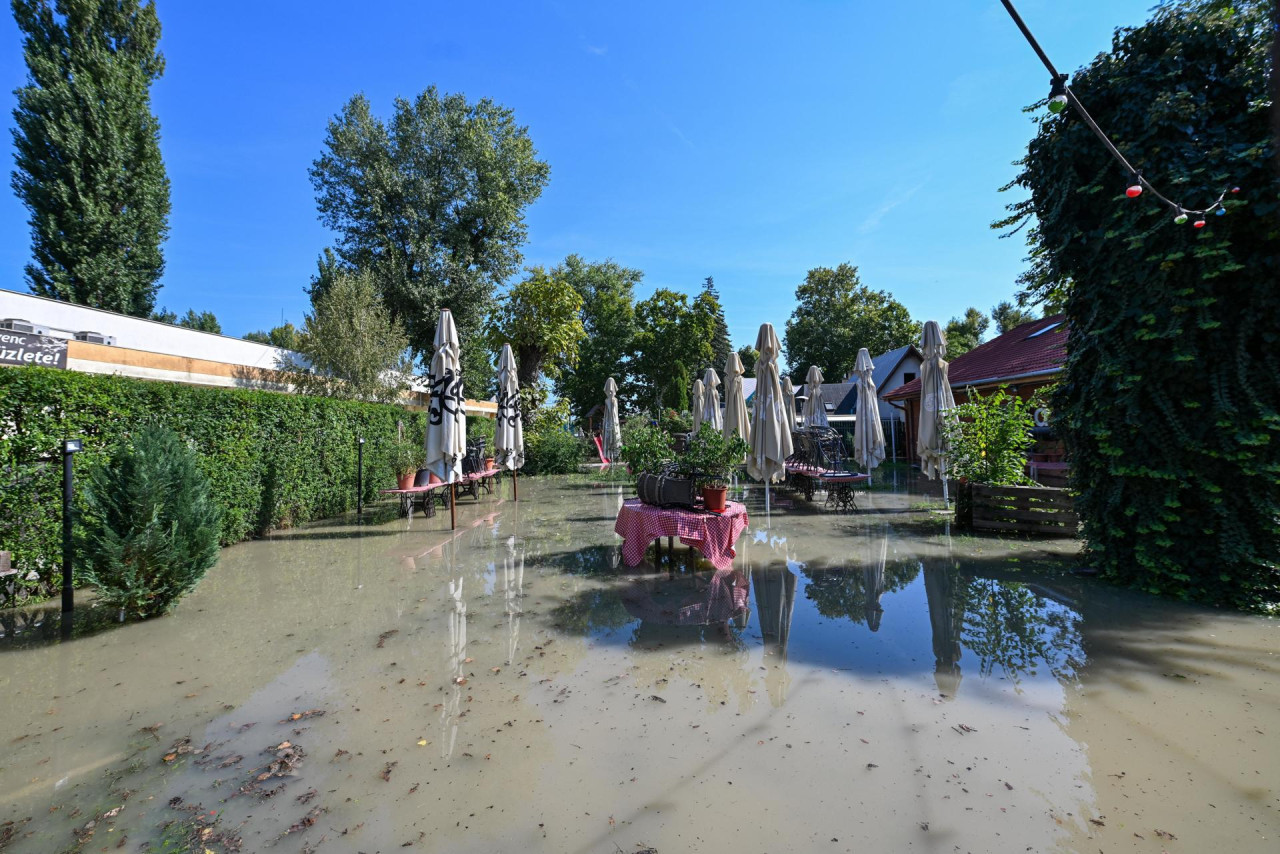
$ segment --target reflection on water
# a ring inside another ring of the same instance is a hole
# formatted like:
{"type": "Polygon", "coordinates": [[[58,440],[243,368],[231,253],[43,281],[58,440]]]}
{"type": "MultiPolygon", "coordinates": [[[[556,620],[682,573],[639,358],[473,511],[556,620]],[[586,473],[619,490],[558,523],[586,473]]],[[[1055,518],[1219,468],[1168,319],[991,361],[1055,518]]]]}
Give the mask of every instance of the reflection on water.
{"type": "Polygon", "coordinates": [[[952,537],[934,515],[910,511],[911,493],[871,492],[859,514],[825,514],[800,502],[764,515],[761,494],[742,492],[753,517],[732,570],[716,571],[681,546],[623,568],[611,522],[624,495],[616,486],[533,480],[523,484],[519,504],[493,497],[459,504],[459,530],[437,518],[339,520],[236,546],[172,617],[123,627],[100,609],[82,607],[65,642],[56,609],[0,613],[0,712],[7,744],[0,787],[0,845],[19,851],[65,850],[74,832],[91,837],[82,850],[123,839],[161,851],[165,824],[201,815],[239,837],[242,850],[386,850],[406,846],[442,851],[687,850],[778,850],[958,847],[973,850],[1097,850],[1097,836],[1123,824],[1105,850],[1137,845],[1132,829],[1161,827],[1198,846],[1265,851],[1261,832],[1277,830],[1275,811],[1257,787],[1280,785],[1263,734],[1280,729],[1273,631],[1265,621],[1204,612],[1113,591],[1070,576],[1074,544],[952,537]],[[253,781],[284,740],[303,750],[305,762],[259,792],[253,781]],[[1219,812],[1202,828],[1179,820],[1186,803],[1211,799],[1219,812]],[[1150,725],[1150,710],[1167,703],[1191,711],[1162,730],[1150,725]],[[175,752],[183,737],[203,752],[175,752]]]}

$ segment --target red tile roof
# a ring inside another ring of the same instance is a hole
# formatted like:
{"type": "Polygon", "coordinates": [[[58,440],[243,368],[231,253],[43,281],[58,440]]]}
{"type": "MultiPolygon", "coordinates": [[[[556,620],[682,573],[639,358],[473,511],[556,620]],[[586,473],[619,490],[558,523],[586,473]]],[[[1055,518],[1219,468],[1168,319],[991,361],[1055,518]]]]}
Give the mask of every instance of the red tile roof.
{"type": "MultiPolygon", "coordinates": [[[[949,362],[948,377],[953,388],[962,388],[969,385],[986,385],[1045,372],[1062,370],[1066,355],[1067,324],[1064,316],[1060,314],[1024,324],[991,340],[949,362]]],[[[883,395],[883,399],[901,399],[919,396],[921,382],[918,378],[883,395]]]]}

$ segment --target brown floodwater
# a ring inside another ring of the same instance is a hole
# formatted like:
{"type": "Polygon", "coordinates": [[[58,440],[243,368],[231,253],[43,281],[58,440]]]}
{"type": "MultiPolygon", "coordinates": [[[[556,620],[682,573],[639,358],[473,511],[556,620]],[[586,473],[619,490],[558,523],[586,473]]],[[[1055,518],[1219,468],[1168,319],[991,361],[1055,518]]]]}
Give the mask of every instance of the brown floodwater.
{"type": "Polygon", "coordinates": [[[1187,606],[1114,589],[1078,574],[1077,542],[958,537],[915,490],[863,494],[860,514],[831,514],[805,502],[776,498],[767,519],[759,490],[745,493],[752,520],[731,571],[717,573],[679,546],[632,569],[622,566],[613,524],[624,488],[563,479],[527,479],[519,500],[460,501],[458,530],[448,531],[448,514],[400,520],[383,509],[364,521],[341,519],[234,546],[170,617],[118,626],[98,609],[83,607],[71,640],[60,641],[55,611],[0,614],[0,849],[16,852],[102,851],[565,852],[1009,851],[1270,852],[1280,850],[1280,664],[1275,620],[1187,606]]]}

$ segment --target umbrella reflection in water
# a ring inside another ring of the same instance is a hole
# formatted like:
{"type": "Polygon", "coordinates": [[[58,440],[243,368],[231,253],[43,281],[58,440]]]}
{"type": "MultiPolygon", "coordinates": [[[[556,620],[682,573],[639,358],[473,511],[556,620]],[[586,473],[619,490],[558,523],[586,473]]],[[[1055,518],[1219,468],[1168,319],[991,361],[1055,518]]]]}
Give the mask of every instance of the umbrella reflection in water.
{"type": "Polygon", "coordinates": [[[441,713],[440,726],[441,758],[449,758],[454,750],[458,728],[457,721],[461,705],[462,685],[465,681],[465,662],[467,657],[466,616],[467,610],[463,592],[463,576],[455,568],[456,543],[448,543],[450,571],[448,585],[449,655],[447,663],[447,672],[451,682],[441,713]]]}

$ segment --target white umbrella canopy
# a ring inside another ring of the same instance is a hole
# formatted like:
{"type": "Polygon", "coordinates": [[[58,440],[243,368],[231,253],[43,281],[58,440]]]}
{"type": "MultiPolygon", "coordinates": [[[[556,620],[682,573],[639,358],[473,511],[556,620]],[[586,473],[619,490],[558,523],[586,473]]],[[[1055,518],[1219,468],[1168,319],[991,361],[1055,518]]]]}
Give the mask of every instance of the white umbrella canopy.
{"type": "Polygon", "coordinates": [[[917,441],[917,452],[921,460],[921,471],[931,479],[941,478],[946,499],[946,460],[949,450],[943,427],[949,413],[956,407],[948,376],[948,364],[945,360],[946,348],[945,337],[936,321],[927,321],[923,329],[921,347],[924,358],[921,368],[921,408],[917,441]]]}
{"type": "Polygon", "coordinates": [[[605,404],[602,442],[605,458],[611,463],[616,462],[622,445],[618,410],[617,391],[617,386],[613,377],[608,377],[605,386],[605,404]]]}
{"type": "Polygon", "coordinates": [[[885,443],[882,425],[879,416],[878,396],[872,376],[874,365],[866,348],[860,348],[854,370],[857,386],[857,414],[854,433],[854,457],[859,466],[868,472],[877,467],[885,458],[885,443]]]}
{"type": "Polygon", "coordinates": [[[725,368],[726,380],[725,410],[722,430],[724,438],[728,439],[735,435],[741,436],[746,442],[750,443],[751,429],[748,419],[742,380],[744,369],[739,355],[733,351],[727,360],[725,368]]]}
{"type": "Polygon", "coordinates": [[[723,427],[723,419],[721,411],[721,403],[718,388],[721,383],[719,378],[714,369],[708,368],[703,377],[703,394],[701,402],[701,422],[710,424],[716,431],[721,431],[723,427]]]}
{"type": "Polygon", "coordinates": [[[690,407],[692,416],[692,432],[696,434],[699,430],[703,419],[702,414],[702,405],[704,393],[704,385],[701,378],[697,378],[693,382],[690,407]]]}
{"type": "Polygon", "coordinates": [[[510,343],[503,345],[498,365],[497,422],[495,436],[495,458],[499,466],[513,471],[522,467],[524,460],[523,428],[519,408],[517,373],[516,361],[510,343]]]}
{"type": "Polygon", "coordinates": [[[766,483],[782,480],[786,472],[785,461],[793,452],[790,426],[787,422],[787,409],[782,390],[777,363],[781,346],[771,323],[764,323],[760,328],[755,348],[760,352],[756,365],[756,387],[753,402],[753,421],[747,470],[751,476],[766,483]]]}
{"type": "Polygon", "coordinates": [[[823,375],[820,369],[816,365],[812,365],[809,369],[806,376],[806,397],[802,419],[802,427],[829,427],[822,391],[823,375]]]}
{"type": "Polygon", "coordinates": [[[788,430],[792,430],[796,427],[797,416],[795,405],[796,390],[790,376],[785,376],[781,382],[781,389],[784,399],[784,403],[786,408],[787,426],[788,430]]]}
{"type": "Polygon", "coordinates": [[[458,334],[450,311],[442,308],[434,339],[434,351],[430,366],[429,378],[430,384],[429,417],[425,440],[426,450],[426,468],[443,482],[450,483],[462,480],[462,463],[466,453],[466,421],[460,363],[460,346],[458,334]]]}

